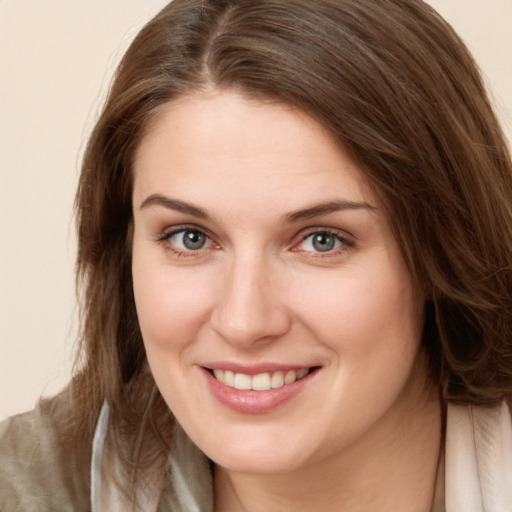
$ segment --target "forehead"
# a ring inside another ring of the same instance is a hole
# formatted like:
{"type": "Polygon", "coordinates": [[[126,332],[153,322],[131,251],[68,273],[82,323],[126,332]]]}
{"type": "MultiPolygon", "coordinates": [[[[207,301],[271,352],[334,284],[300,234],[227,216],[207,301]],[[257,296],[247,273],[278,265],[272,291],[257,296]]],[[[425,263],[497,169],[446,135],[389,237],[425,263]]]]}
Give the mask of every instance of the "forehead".
{"type": "Polygon", "coordinates": [[[134,163],[135,184],[134,199],[142,200],[144,194],[172,192],[196,198],[205,197],[215,191],[225,197],[233,195],[239,198],[258,195],[260,207],[263,200],[276,201],[295,195],[296,199],[333,199],[337,196],[355,200],[368,199],[371,195],[362,173],[325,128],[308,114],[287,105],[249,99],[234,92],[212,91],[184,96],[168,104],[150,123],[136,152],[134,163]]]}

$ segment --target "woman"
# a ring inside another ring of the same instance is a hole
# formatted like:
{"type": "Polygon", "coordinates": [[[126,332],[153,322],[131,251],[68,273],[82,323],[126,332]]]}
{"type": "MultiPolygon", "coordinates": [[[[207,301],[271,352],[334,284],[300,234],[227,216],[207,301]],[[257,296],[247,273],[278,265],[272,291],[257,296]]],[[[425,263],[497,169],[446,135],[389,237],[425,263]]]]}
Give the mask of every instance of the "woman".
{"type": "Polygon", "coordinates": [[[512,428],[508,405],[512,389],[512,207],[512,164],[474,62],[451,28],[420,0],[257,0],[175,0],[144,28],[126,53],[85,153],[76,202],[79,240],[78,283],[83,293],[80,365],[68,390],[31,413],[3,425],[2,481],[5,509],[100,510],[309,510],[506,511],[512,507],[512,428]]]}

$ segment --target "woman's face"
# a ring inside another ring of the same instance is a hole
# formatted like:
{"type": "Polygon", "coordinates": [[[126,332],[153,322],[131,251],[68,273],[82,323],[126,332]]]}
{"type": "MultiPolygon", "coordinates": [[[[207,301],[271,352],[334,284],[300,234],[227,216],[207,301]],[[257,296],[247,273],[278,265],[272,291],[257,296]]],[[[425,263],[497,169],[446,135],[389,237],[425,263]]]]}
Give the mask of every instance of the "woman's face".
{"type": "Polygon", "coordinates": [[[385,215],[364,181],[360,170],[313,118],[288,106],[245,99],[236,93],[216,91],[186,96],[168,105],[153,121],[136,153],[134,193],[133,283],[138,316],[151,370],[165,401],[191,438],[212,460],[229,469],[257,473],[285,472],[347,453],[373,439],[391,439],[407,412],[417,404],[427,373],[419,350],[423,316],[423,300],[416,290],[385,215]]]}

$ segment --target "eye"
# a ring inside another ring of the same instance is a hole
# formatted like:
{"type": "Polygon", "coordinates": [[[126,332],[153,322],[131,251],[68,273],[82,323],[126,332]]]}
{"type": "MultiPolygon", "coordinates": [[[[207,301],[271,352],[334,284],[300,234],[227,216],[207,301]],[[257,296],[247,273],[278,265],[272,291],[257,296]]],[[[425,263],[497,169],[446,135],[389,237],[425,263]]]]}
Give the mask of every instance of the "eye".
{"type": "Polygon", "coordinates": [[[349,247],[353,245],[339,234],[331,231],[323,230],[311,233],[305,236],[302,241],[297,247],[297,250],[309,252],[323,253],[332,252],[344,247],[344,246],[349,247]]]}
{"type": "Polygon", "coordinates": [[[206,234],[200,230],[187,228],[189,229],[182,229],[169,233],[163,238],[170,243],[177,252],[183,252],[196,251],[210,247],[212,242],[206,234]]]}

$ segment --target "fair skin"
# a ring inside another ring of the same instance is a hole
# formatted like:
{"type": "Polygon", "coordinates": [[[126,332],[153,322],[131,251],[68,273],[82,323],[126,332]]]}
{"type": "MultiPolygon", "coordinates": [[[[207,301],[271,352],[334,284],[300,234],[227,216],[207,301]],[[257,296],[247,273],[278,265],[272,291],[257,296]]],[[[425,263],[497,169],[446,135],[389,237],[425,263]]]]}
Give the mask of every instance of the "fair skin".
{"type": "Polygon", "coordinates": [[[234,92],[214,90],[180,97],[155,117],[137,150],[134,166],[133,285],[139,321],[151,370],[164,399],[191,439],[215,462],[215,506],[217,511],[358,511],[429,512],[432,501],[441,440],[440,404],[420,346],[424,301],[411,278],[385,216],[363,178],[362,173],[315,119],[288,106],[248,99],[234,92]]]}

